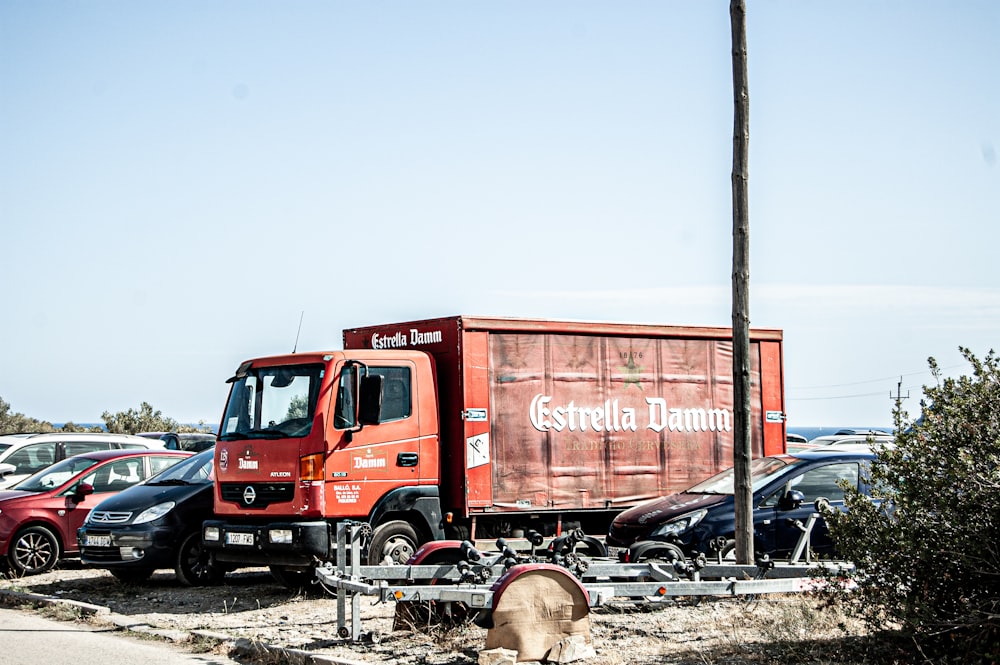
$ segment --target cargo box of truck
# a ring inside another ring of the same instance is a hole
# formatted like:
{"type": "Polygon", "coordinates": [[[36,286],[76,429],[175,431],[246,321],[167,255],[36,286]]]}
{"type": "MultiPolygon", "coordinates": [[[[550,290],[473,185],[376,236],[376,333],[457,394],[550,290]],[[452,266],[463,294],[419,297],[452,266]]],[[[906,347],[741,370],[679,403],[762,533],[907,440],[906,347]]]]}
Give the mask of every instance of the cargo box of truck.
{"type": "MultiPolygon", "coordinates": [[[[692,327],[457,316],[344,330],[343,350],[247,360],[238,371],[217,444],[216,513],[220,516],[205,540],[223,559],[269,561],[295,567],[331,556],[332,525],[346,517],[371,524],[369,561],[398,560],[422,542],[445,537],[483,539],[522,536],[529,528],[550,536],[572,527],[603,535],[615,514],[642,501],[680,490],[732,464],[734,434],[732,336],[728,328],[692,327]],[[288,386],[301,385],[295,432],[280,422],[296,397],[285,396],[266,417],[270,397],[288,386]]],[[[754,458],[785,451],[782,339],[780,330],[754,329],[750,333],[751,442],[754,458]]]]}

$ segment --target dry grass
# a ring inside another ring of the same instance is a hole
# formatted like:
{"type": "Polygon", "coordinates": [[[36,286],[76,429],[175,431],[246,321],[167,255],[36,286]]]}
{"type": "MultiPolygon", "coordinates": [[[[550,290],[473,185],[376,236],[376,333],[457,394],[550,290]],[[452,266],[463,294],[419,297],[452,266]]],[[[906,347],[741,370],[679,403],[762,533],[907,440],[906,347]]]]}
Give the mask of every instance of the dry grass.
{"type": "MultiPolygon", "coordinates": [[[[293,593],[276,584],[264,570],[230,575],[223,586],[198,589],[181,587],[169,573],[157,573],[146,586],[120,585],[104,571],[62,567],[46,575],[0,582],[1,587],[107,606],[115,613],[162,630],[206,630],[224,633],[257,644],[301,649],[310,653],[368,663],[397,663],[401,665],[470,665],[475,663],[486,639],[486,630],[471,624],[450,628],[440,625],[409,630],[394,630],[395,606],[362,600],[362,628],[379,638],[358,644],[337,638],[336,600],[326,595],[293,593]]],[[[591,634],[597,655],[583,665],[661,665],[750,664],[843,665],[847,664],[888,665],[913,662],[912,653],[883,634],[870,640],[863,626],[839,607],[826,605],[817,597],[790,594],[761,596],[754,600],[706,598],[697,603],[680,600],[654,606],[622,604],[598,608],[591,613],[591,634]]],[[[259,663],[275,658],[274,652],[262,647],[259,663]]],[[[192,649],[203,653],[208,645],[192,641],[192,649]]],[[[80,620],[73,609],[63,619],[80,620]]]]}

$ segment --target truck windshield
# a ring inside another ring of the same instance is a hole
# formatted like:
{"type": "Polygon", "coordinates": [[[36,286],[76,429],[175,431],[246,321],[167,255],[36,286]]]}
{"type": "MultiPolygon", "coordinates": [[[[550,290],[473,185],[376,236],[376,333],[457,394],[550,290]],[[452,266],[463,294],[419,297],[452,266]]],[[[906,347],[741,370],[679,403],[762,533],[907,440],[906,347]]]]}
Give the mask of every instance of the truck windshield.
{"type": "Polygon", "coordinates": [[[323,365],[290,365],[252,368],[233,382],[219,438],[223,440],[250,438],[275,438],[304,437],[311,431],[320,385],[324,372],[323,365]]]}

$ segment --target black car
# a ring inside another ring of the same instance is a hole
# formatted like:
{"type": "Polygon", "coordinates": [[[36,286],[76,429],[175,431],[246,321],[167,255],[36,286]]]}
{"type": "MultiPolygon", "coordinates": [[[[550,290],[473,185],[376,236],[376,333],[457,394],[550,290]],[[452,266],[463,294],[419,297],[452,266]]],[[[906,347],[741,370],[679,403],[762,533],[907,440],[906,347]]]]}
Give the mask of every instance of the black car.
{"type": "MultiPolygon", "coordinates": [[[[787,557],[793,553],[810,516],[816,512],[816,499],[827,499],[833,508],[844,509],[844,492],[840,480],[870,495],[865,469],[874,455],[869,447],[848,449],[832,446],[789,454],[755,459],[751,465],[753,496],[754,549],[756,555],[767,554],[772,558],[787,557]]],[[[702,553],[711,558],[721,552],[727,559],[733,551],[735,530],[734,471],[730,468],[680,493],[655,499],[624,511],[613,520],[606,541],[610,553],[628,561],[675,555],[689,557],[702,553]]],[[[825,520],[818,518],[810,531],[810,551],[818,556],[835,555],[834,546],[825,520]]]]}
{"type": "Polygon", "coordinates": [[[156,569],[173,568],[179,581],[186,585],[206,585],[220,582],[227,570],[213,563],[202,549],[200,532],[202,522],[213,514],[213,465],[214,447],[186,459],[147,481],[97,504],[77,533],[82,562],[88,566],[106,568],[119,580],[131,583],[144,582],[156,569]]]}

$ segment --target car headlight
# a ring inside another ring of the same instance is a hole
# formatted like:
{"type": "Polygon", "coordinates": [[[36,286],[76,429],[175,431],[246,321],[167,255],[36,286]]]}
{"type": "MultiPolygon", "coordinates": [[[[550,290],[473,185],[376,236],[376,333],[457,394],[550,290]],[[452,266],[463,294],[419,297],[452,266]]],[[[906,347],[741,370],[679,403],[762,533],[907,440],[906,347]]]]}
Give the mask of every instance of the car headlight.
{"type": "Polygon", "coordinates": [[[657,536],[664,537],[672,535],[679,535],[688,531],[701,522],[703,518],[707,515],[707,510],[703,509],[690,513],[688,513],[663,524],[654,529],[649,536],[657,536]]]}
{"type": "Polygon", "coordinates": [[[153,521],[161,517],[170,511],[175,505],[175,501],[168,501],[156,505],[147,509],[141,513],[133,520],[133,524],[140,524],[153,521]]]}

